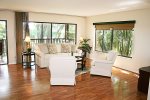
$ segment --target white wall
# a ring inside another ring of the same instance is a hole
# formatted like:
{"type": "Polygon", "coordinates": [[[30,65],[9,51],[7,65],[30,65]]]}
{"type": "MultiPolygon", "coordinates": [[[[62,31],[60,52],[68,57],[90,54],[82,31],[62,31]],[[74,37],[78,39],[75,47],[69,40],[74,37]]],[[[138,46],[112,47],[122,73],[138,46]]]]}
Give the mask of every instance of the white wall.
{"type": "MultiPolygon", "coordinates": [[[[81,35],[82,36],[85,32],[85,19],[84,17],[72,16],[63,15],[53,14],[37,13],[29,13],[29,19],[30,21],[45,22],[50,22],[67,23],[73,23],[77,24],[77,39],[79,39],[81,35]]],[[[8,50],[9,60],[9,64],[16,64],[16,39],[15,22],[15,13],[12,11],[0,11],[0,20],[7,20],[7,28],[8,44],[8,50]]],[[[78,42],[80,40],[77,40],[77,44],[78,42]]]]}
{"type": "Polygon", "coordinates": [[[150,64],[150,45],[149,47],[150,39],[150,19],[149,21],[150,15],[150,9],[142,9],[144,10],[139,10],[123,12],[115,13],[100,15],[95,16],[87,17],[87,28],[86,32],[87,34],[86,36],[92,40],[93,47],[94,49],[95,33],[95,26],[94,28],[93,23],[100,22],[104,22],[121,21],[136,20],[136,22],[134,30],[135,30],[134,35],[134,47],[132,55],[132,58],[118,57],[117,58],[116,63],[115,61],[115,66],[118,67],[128,70],[138,73],[138,69],[141,67],[145,66],[149,66],[150,64]]]}
{"type": "Polygon", "coordinates": [[[15,27],[15,19],[14,12],[10,11],[0,11],[0,20],[7,20],[7,32],[8,46],[8,52],[9,58],[8,56],[9,64],[15,64],[16,62],[16,42],[15,27]]]}
{"type": "Polygon", "coordinates": [[[66,23],[73,23],[77,24],[77,40],[78,38],[77,43],[78,44],[80,37],[81,35],[82,37],[84,33],[85,35],[85,21],[86,23],[85,19],[86,21],[85,17],[72,16],[64,15],[53,14],[41,13],[29,13],[29,20],[32,21],[47,22],[51,22],[66,23]]]}

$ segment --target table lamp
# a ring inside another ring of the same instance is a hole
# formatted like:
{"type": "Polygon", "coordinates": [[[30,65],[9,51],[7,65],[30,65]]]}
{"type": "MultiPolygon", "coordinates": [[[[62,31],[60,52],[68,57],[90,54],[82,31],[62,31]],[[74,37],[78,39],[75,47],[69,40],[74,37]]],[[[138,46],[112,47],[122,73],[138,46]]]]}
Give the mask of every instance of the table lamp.
{"type": "Polygon", "coordinates": [[[26,36],[25,38],[26,46],[27,51],[30,52],[31,51],[30,42],[30,36],[26,36]]]}

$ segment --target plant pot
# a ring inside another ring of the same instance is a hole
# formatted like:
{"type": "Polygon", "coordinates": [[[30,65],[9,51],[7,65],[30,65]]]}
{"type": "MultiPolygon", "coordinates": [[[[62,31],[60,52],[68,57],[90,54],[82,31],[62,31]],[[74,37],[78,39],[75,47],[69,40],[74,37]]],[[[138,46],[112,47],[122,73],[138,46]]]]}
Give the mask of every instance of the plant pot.
{"type": "Polygon", "coordinates": [[[27,52],[31,52],[31,48],[29,48],[28,47],[27,52]]]}

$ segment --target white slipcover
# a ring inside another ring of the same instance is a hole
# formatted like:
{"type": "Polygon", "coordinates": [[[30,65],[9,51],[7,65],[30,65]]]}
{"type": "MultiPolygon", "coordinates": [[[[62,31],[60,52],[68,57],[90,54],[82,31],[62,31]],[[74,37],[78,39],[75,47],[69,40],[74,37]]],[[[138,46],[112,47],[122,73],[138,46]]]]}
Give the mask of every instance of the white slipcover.
{"type": "Polygon", "coordinates": [[[75,57],[71,56],[59,55],[59,56],[57,55],[53,55],[55,56],[51,56],[49,59],[49,63],[50,77],[50,84],[53,85],[75,85],[76,81],[75,80],[75,71],[77,67],[76,61],[75,57]]]}
{"type": "MultiPolygon", "coordinates": [[[[49,54],[48,51],[48,46],[47,45],[49,44],[43,43],[42,44],[38,44],[35,46],[35,50],[34,50],[36,54],[36,63],[40,68],[44,68],[49,66],[49,57],[55,55],[70,55],[71,57],[71,53],[61,53],[61,44],[56,44],[57,49],[57,53],[55,54],[49,54]]],[[[72,54],[74,54],[74,56],[82,55],[81,54],[77,52],[72,54]]]]}
{"type": "Polygon", "coordinates": [[[93,64],[91,68],[90,74],[97,75],[99,75],[111,77],[112,69],[112,67],[114,63],[117,56],[117,53],[113,51],[109,51],[107,55],[107,58],[104,60],[103,60],[97,58],[93,60],[93,64]]]}

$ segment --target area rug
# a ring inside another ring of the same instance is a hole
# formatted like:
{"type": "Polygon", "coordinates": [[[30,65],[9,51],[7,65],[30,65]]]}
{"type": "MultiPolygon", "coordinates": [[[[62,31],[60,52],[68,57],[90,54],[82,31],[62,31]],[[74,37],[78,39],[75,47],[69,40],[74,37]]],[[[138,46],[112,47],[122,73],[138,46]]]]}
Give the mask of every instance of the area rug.
{"type": "Polygon", "coordinates": [[[75,74],[76,72],[76,76],[90,72],[90,68],[84,68],[83,70],[80,68],[76,69],[76,70],[75,74]]]}

